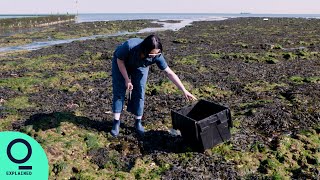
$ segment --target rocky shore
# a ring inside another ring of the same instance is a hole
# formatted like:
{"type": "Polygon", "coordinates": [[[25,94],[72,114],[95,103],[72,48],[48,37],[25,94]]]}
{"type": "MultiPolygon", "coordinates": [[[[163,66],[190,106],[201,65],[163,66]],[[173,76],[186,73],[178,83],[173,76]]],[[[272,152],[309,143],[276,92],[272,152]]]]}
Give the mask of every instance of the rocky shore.
{"type": "MultiPolygon", "coordinates": [[[[179,137],[170,134],[171,123],[170,110],[180,108],[188,104],[179,91],[156,66],[151,66],[146,93],[146,104],[143,122],[147,131],[145,137],[139,139],[134,132],[132,116],[125,112],[119,138],[114,138],[109,134],[112,120],[111,106],[112,100],[111,61],[113,51],[118,44],[132,37],[145,37],[149,34],[129,35],[74,42],[50,47],[34,51],[8,53],[0,55],[0,130],[14,130],[23,132],[35,138],[46,151],[50,165],[50,179],[318,179],[320,171],[320,25],[320,19],[286,18],[269,18],[268,22],[260,18],[233,18],[222,21],[196,22],[178,31],[165,31],[157,33],[163,41],[165,57],[169,65],[177,74],[189,90],[199,98],[210,100],[230,107],[234,126],[231,130],[233,136],[229,141],[201,153],[195,152],[179,137]]],[[[107,26],[114,23],[119,27],[133,30],[142,26],[149,26],[148,22],[133,21],[107,22],[107,26]]],[[[76,29],[78,32],[86,29],[91,32],[93,26],[104,22],[59,27],[66,35],[76,29]]],[[[44,37],[51,31],[44,31],[40,36],[44,37]]]]}

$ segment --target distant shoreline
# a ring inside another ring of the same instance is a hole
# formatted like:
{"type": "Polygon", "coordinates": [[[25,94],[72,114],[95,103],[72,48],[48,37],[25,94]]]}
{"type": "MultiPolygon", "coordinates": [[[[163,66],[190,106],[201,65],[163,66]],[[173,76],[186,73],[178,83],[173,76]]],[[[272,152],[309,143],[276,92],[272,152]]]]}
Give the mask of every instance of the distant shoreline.
{"type": "Polygon", "coordinates": [[[58,24],[69,22],[73,22],[76,20],[76,16],[72,15],[52,15],[48,16],[34,16],[19,18],[4,18],[0,19],[0,30],[12,30],[16,29],[25,28],[40,27],[58,24]]]}
{"type": "Polygon", "coordinates": [[[85,22],[104,21],[130,20],[151,20],[149,19],[156,20],[194,20],[192,21],[199,20],[207,20],[219,18],[229,18],[248,17],[252,17],[275,18],[308,18],[306,19],[313,18],[320,19],[320,14],[259,14],[249,13],[249,14],[238,12],[240,13],[79,13],[78,15],[74,14],[15,14],[0,14],[0,19],[19,18],[28,18],[48,16],[58,16],[71,15],[76,16],[76,22],[79,23],[85,22]]]}
{"type": "Polygon", "coordinates": [[[77,15],[75,14],[0,14],[0,16],[54,16],[69,15],[77,15]]]}
{"type": "Polygon", "coordinates": [[[77,13],[71,13],[51,14],[44,14],[46,13],[40,14],[0,14],[0,17],[7,16],[50,16],[69,15],[124,15],[128,14],[133,15],[211,15],[215,16],[226,15],[226,16],[233,15],[231,16],[240,15],[249,15],[253,17],[269,16],[274,17],[291,17],[298,16],[302,17],[309,16],[319,17],[320,15],[320,14],[288,14],[268,13],[254,13],[244,12],[240,12],[238,13],[77,13]]]}

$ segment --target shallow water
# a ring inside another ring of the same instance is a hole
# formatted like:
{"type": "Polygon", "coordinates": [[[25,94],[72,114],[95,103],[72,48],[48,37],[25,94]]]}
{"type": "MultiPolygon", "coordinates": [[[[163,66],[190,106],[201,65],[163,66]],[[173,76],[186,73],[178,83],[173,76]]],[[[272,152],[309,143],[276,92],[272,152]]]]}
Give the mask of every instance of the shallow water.
{"type": "Polygon", "coordinates": [[[190,25],[195,21],[201,21],[206,20],[204,21],[223,20],[227,18],[217,17],[213,17],[209,18],[189,19],[173,19],[178,21],[174,23],[164,22],[163,21],[169,20],[167,19],[161,19],[161,21],[155,21],[152,23],[157,23],[162,25],[162,27],[146,28],[136,32],[129,32],[127,31],[119,32],[112,34],[100,35],[96,35],[78,38],[73,39],[59,40],[55,40],[40,42],[34,42],[29,44],[17,46],[5,47],[0,48],[0,52],[6,52],[20,50],[36,50],[41,48],[59,44],[67,43],[71,43],[72,41],[85,40],[108,37],[126,35],[131,34],[144,33],[160,31],[171,30],[176,31],[188,25],[190,25]]]}
{"type": "MultiPolygon", "coordinates": [[[[118,32],[113,34],[99,35],[77,38],[78,39],[55,40],[40,42],[34,42],[29,44],[18,46],[4,47],[0,48],[0,52],[6,52],[20,50],[36,50],[41,48],[59,44],[68,43],[73,41],[82,40],[93,39],[101,37],[107,37],[124,35],[142,33],[161,31],[169,30],[176,31],[184,27],[192,24],[192,22],[199,21],[213,21],[222,20],[230,18],[245,17],[279,17],[302,18],[320,18],[319,14],[282,14],[79,14],[77,19],[77,23],[86,22],[103,21],[124,20],[147,19],[159,19],[154,22],[162,25],[162,27],[150,28],[146,28],[141,30],[137,32],[118,32]],[[167,20],[177,20],[181,22],[173,23],[161,22],[167,20]]],[[[4,18],[7,16],[1,16],[4,18]]]]}
{"type": "Polygon", "coordinates": [[[61,44],[68,43],[70,43],[74,41],[78,41],[92,39],[104,37],[119,36],[121,35],[134,34],[134,32],[130,32],[124,31],[126,32],[119,32],[114,34],[104,35],[97,35],[85,37],[77,38],[73,39],[61,40],[56,40],[40,42],[35,42],[28,44],[19,46],[15,46],[7,47],[0,48],[0,52],[6,52],[20,50],[36,50],[45,47],[61,44]]]}

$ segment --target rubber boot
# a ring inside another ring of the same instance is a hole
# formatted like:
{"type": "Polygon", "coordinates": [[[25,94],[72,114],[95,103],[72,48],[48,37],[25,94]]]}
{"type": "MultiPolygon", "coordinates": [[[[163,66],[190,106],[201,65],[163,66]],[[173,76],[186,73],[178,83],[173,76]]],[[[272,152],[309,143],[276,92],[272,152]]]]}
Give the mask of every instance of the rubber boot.
{"type": "Polygon", "coordinates": [[[120,124],[120,120],[113,120],[113,123],[111,133],[112,136],[115,137],[119,135],[120,124]]]}
{"type": "Polygon", "coordinates": [[[143,136],[145,131],[144,128],[141,123],[141,119],[136,119],[135,122],[135,126],[136,130],[139,135],[143,136]]]}

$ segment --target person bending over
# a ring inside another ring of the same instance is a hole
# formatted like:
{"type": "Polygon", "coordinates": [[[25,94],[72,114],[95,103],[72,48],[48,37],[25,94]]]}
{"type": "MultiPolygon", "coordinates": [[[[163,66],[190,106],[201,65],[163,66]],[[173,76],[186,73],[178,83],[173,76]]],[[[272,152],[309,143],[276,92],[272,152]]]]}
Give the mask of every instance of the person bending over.
{"type": "Polygon", "coordinates": [[[134,38],[129,39],[116,48],[112,61],[112,74],[113,96],[113,102],[112,107],[114,118],[111,133],[114,137],[118,136],[120,125],[120,116],[123,109],[126,91],[129,90],[130,96],[127,107],[127,111],[132,113],[135,117],[135,127],[138,134],[143,136],[144,132],[144,128],[141,123],[141,120],[143,115],[145,95],[145,89],[150,65],[155,64],[163,71],[164,71],[169,79],[183,92],[184,96],[187,100],[197,100],[189,91],[187,91],[178,76],[171,70],[167,64],[162,51],[162,45],[158,36],[154,35],[150,35],[144,39],[134,38]]]}

